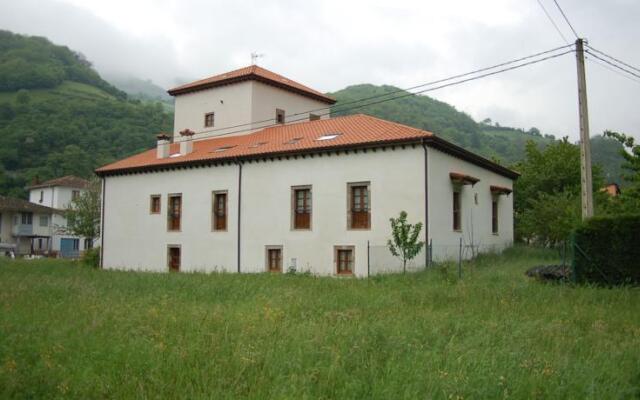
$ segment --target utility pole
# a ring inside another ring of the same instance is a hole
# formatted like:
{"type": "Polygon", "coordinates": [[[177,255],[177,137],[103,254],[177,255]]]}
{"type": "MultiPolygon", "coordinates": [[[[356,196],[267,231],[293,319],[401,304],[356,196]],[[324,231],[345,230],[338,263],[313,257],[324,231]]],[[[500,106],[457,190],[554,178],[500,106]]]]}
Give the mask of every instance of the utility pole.
{"type": "Polygon", "coordinates": [[[587,97],[584,56],[583,39],[578,38],[575,43],[576,47],[577,74],[578,80],[579,120],[580,118],[580,140],[581,162],[581,187],[582,209],[582,219],[584,220],[593,216],[593,201],[592,178],[591,160],[590,139],[587,97]]]}

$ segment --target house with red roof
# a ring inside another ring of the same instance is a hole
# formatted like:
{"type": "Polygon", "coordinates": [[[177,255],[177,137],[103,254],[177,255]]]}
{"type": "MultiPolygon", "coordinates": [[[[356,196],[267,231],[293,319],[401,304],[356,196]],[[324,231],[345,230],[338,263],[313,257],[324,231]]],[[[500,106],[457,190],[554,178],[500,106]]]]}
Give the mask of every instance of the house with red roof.
{"type": "Polygon", "coordinates": [[[157,147],[96,169],[103,184],[101,258],[103,268],[166,271],[280,272],[294,270],[323,275],[347,275],[366,276],[373,271],[398,271],[403,267],[387,253],[372,256],[371,248],[383,248],[391,235],[389,219],[406,210],[411,222],[423,222],[422,240],[433,243],[432,254],[425,250],[412,262],[423,267],[429,258],[440,260],[457,257],[461,240],[466,248],[500,250],[513,244],[513,182],[519,174],[447,141],[433,133],[362,114],[330,118],[330,107],[335,100],[302,84],[254,65],[176,87],[168,92],[176,97],[174,132],[158,134],[157,147]]]}

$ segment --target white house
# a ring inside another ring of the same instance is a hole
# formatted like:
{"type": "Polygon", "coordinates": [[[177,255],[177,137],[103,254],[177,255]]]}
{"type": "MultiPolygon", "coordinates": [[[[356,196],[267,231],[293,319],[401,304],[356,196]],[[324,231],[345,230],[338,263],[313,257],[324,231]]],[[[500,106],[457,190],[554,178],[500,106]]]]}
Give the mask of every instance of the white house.
{"type": "MultiPolygon", "coordinates": [[[[175,130],[172,137],[160,134],[156,148],[105,166],[96,171],[103,181],[102,266],[115,269],[248,272],[285,271],[290,268],[325,275],[350,274],[366,276],[372,263],[368,245],[383,246],[390,236],[389,218],[407,210],[411,222],[426,222],[422,240],[434,242],[434,260],[457,257],[460,239],[500,250],[513,242],[513,181],[518,174],[442,139],[436,134],[361,114],[328,119],[327,108],[335,101],[316,91],[259,67],[252,66],[185,85],[168,91],[176,97],[175,130]]],[[[426,253],[415,262],[426,263],[426,253]]]]}
{"type": "Polygon", "coordinates": [[[38,246],[42,246],[43,249],[47,249],[50,244],[53,233],[52,218],[59,211],[50,207],[34,204],[25,200],[10,197],[0,196],[0,249],[1,255],[7,252],[12,252],[17,255],[24,254],[32,254],[38,252],[38,246]]]}
{"type": "Polygon", "coordinates": [[[53,252],[57,253],[64,257],[78,257],[81,252],[93,247],[93,240],[76,236],[65,232],[67,222],[63,212],[70,207],[72,200],[81,195],[87,188],[89,184],[87,180],[74,176],[66,176],[39,183],[35,183],[27,188],[29,192],[29,201],[34,204],[45,206],[56,211],[51,214],[51,234],[45,238],[37,238],[33,245],[33,251],[38,253],[53,252]]]}

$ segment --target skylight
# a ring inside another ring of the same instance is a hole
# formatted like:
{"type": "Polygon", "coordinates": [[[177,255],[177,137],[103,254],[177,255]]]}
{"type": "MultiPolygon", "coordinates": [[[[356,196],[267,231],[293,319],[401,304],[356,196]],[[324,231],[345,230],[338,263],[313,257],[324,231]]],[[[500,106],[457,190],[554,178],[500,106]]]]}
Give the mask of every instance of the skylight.
{"type": "Polygon", "coordinates": [[[283,143],[285,144],[295,144],[301,140],[303,138],[301,137],[297,137],[295,138],[294,138],[286,142],[283,143]]]}
{"type": "Polygon", "coordinates": [[[250,148],[255,148],[259,147],[268,143],[269,142],[256,142],[258,143],[254,143],[248,146],[250,148]]]}
{"type": "Polygon", "coordinates": [[[181,153],[174,153],[173,155],[172,153],[169,157],[171,158],[175,158],[181,156],[181,153]]]}
{"type": "Polygon", "coordinates": [[[336,138],[342,134],[339,133],[333,133],[329,134],[326,134],[321,136],[314,140],[319,141],[332,140],[336,138]]]}
{"type": "Polygon", "coordinates": [[[212,152],[223,152],[236,146],[223,146],[213,150],[212,152]]]}

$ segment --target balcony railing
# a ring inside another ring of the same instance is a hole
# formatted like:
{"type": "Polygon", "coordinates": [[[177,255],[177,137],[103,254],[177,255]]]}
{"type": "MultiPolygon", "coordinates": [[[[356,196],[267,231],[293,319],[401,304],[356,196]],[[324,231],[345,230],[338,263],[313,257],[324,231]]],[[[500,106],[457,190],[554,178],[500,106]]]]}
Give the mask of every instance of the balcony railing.
{"type": "Polygon", "coordinates": [[[13,236],[28,236],[33,235],[33,225],[31,224],[18,224],[13,226],[12,232],[13,236]]]}

